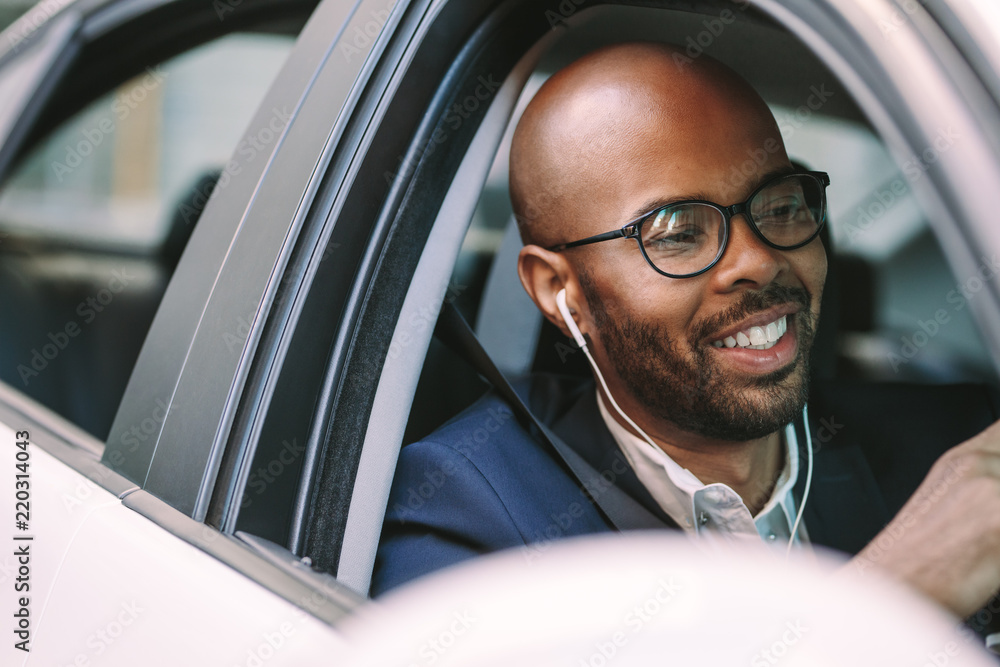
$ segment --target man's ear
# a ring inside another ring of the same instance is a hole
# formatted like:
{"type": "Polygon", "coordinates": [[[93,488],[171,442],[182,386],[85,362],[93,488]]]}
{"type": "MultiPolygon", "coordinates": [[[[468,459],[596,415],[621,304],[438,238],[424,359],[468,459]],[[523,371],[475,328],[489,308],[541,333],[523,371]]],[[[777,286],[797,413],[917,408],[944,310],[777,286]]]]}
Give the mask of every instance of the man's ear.
{"type": "Polygon", "coordinates": [[[572,335],[565,323],[556,303],[556,296],[560,290],[566,289],[566,303],[578,326],[583,333],[588,333],[590,327],[585,298],[575,271],[563,255],[549,251],[537,245],[529,244],[521,249],[518,260],[518,273],[523,286],[538,308],[546,318],[560,329],[564,335],[572,339],[572,335]]]}

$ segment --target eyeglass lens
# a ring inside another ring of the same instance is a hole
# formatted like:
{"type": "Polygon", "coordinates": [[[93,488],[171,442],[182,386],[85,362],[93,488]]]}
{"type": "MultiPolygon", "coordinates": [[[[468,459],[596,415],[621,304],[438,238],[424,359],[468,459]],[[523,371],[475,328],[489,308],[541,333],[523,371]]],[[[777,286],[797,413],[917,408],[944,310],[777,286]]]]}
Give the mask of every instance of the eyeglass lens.
{"type": "MultiPolygon", "coordinates": [[[[673,275],[683,275],[698,272],[712,264],[721,251],[725,237],[724,213],[719,209],[708,204],[687,203],[666,206],[656,211],[643,221],[641,232],[641,241],[647,257],[660,270],[673,275]]],[[[791,175],[773,181],[753,195],[749,202],[747,213],[761,234],[775,246],[787,248],[803,243],[816,233],[823,218],[823,186],[816,178],[806,175],[791,175]]]]}

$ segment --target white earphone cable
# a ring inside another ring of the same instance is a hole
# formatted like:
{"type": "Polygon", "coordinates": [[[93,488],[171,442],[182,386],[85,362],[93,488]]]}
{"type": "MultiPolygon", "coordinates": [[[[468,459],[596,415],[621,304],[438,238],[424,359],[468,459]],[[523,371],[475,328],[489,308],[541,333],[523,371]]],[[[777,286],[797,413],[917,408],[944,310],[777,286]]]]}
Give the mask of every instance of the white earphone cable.
{"type": "Polygon", "coordinates": [[[605,395],[617,413],[653,448],[659,449],[649,436],[620,408],[610,391],[601,372],[591,354],[586,341],[575,322],[566,304],[565,288],[557,294],[557,304],[564,321],[578,344],[585,354],[603,389],[605,395]]]}
{"type": "Polygon", "coordinates": [[[807,472],[806,481],[801,502],[792,528],[788,545],[786,551],[786,556],[790,553],[799,526],[802,520],[805,506],[810,490],[813,471],[813,451],[807,405],[803,405],[803,415],[804,429],[806,437],[807,451],[807,472]]]}
{"type": "MultiPolygon", "coordinates": [[[[654,442],[619,406],[612,395],[604,379],[602,374],[590,352],[585,338],[580,331],[567,307],[565,289],[561,289],[556,298],[557,306],[563,319],[577,343],[586,355],[587,359],[600,383],[604,393],[615,410],[643,439],[650,446],[658,451],[662,451],[654,442]]],[[[807,443],[807,477],[802,500],[793,525],[786,551],[786,556],[791,550],[799,526],[801,522],[804,509],[810,490],[813,468],[813,457],[811,437],[808,418],[807,406],[803,406],[803,417],[807,443]]]]}

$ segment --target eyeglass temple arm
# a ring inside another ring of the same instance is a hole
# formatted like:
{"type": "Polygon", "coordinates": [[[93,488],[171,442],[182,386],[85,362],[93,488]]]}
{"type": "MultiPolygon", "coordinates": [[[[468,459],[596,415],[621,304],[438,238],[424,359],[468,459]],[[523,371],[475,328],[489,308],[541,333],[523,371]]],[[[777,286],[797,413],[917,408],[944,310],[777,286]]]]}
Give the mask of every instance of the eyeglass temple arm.
{"type": "Polygon", "coordinates": [[[575,247],[604,241],[613,239],[626,237],[626,230],[622,229],[619,229],[603,233],[580,240],[548,247],[547,250],[554,252],[558,252],[562,250],[575,247]]]}

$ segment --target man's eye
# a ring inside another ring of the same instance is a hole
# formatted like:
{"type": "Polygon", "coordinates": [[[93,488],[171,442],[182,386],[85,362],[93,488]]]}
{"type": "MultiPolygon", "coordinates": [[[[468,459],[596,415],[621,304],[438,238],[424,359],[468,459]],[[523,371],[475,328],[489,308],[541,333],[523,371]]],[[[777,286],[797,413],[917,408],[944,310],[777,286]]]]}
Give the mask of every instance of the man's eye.
{"type": "Polygon", "coordinates": [[[643,230],[643,243],[647,250],[662,255],[667,254],[674,255],[699,250],[706,244],[708,237],[708,230],[717,224],[718,212],[710,207],[698,205],[688,205],[661,210],[648,221],[643,230]]]}
{"type": "Polygon", "coordinates": [[[650,236],[643,242],[650,248],[660,251],[684,251],[701,245],[706,237],[703,229],[693,226],[687,228],[675,229],[650,236]]]}
{"type": "Polygon", "coordinates": [[[770,223],[793,222],[798,220],[808,210],[800,198],[788,197],[768,202],[756,216],[761,222],[770,223]]]}

